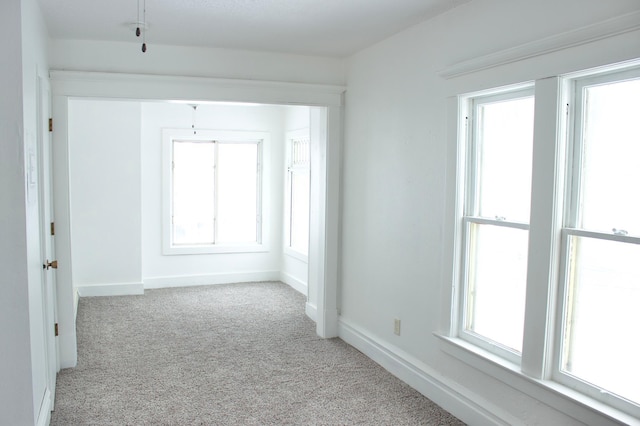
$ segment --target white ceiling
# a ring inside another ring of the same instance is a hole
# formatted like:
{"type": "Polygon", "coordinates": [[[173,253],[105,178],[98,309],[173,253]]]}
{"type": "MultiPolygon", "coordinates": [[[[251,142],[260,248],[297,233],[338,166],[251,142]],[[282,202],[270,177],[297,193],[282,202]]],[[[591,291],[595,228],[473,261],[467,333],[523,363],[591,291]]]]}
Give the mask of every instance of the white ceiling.
{"type": "MultiPolygon", "coordinates": [[[[417,23],[432,17],[469,0],[146,0],[147,45],[163,44],[273,51],[300,54],[344,57],[417,23]]],[[[39,0],[51,37],[55,39],[75,39],[121,41],[137,41],[134,31],[126,25],[138,21],[138,0],[39,0]]],[[[139,0],[141,10],[145,0],[139,0]]]]}

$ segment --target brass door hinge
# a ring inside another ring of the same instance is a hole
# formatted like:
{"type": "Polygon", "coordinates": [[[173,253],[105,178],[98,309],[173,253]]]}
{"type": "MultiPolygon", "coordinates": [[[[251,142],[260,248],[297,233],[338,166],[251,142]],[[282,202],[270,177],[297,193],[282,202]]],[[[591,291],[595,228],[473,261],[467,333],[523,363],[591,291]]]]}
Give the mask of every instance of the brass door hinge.
{"type": "Polygon", "coordinates": [[[50,224],[50,235],[53,236],[55,235],[55,224],[56,223],[52,222],[50,224]]]}
{"type": "Polygon", "coordinates": [[[55,323],[54,326],[54,335],[57,337],[59,335],[58,324],[59,323],[55,323]]]}
{"type": "Polygon", "coordinates": [[[53,119],[51,118],[49,118],[48,124],[49,128],[49,132],[53,132],[53,119]]]}

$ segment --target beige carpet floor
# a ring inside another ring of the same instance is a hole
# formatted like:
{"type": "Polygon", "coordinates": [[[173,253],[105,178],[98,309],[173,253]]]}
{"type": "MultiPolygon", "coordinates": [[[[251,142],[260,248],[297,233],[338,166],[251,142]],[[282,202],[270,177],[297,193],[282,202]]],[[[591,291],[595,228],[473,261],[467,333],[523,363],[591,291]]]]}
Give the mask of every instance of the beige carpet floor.
{"type": "Polygon", "coordinates": [[[411,425],[462,425],[460,421],[402,382],[355,349],[338,339],[319,339],[315,333],[315,324],[304,315],[304,297],[283,283],[249,283],[146,291],[143,296],[83,298],[79,302],[77,324],[79,354],[77,368],[63,370],[58,374],[56,401],[50,425],[411,425]]]}

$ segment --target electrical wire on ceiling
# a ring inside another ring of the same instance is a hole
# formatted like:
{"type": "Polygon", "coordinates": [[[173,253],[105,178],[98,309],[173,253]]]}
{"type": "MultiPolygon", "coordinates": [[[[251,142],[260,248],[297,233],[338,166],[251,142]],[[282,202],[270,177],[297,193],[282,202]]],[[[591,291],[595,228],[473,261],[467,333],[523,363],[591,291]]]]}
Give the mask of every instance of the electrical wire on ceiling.
{"type": "Polygon", "coordinates": [[[140,37],[142,35],[143,40],[141,49],[144,54],[147,50],[146,41],[146,0],[143,0],[142,7],[142,22],[140,19],[140,0],[137,0],[137,11],[136,32],[135,30],[136,37],[140,37]]]}

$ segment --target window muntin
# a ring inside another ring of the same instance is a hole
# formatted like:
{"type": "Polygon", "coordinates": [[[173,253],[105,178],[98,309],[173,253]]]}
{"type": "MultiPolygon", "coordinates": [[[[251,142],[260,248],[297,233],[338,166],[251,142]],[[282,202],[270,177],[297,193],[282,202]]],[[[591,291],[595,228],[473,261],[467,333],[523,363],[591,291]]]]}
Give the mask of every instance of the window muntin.
{"type": "Polygon", "coordinates": [[[462,338],[516,362],[522,349],[522,333],[526,284],[526,268],[533,132],[533,102],[532,89],[523,89],[485,96],[474,97],[469,100],[471,121],[471,130],[468,137],[467,180],[465,214],[463,220],[465,224],[464,289],[462,293],[461,326],[459,333],[462,338]]]}
{"type": "Polygon", "coordinates": [[[640,69],[573,80],[573,104],[572,117],[574,124],[571,163],[567,166],[572,184],[568,194],[569,205],[563,229],[563,273],[560,284],[562,297],[559,306],[559,349],[556,355],[555,379],[620,408],[640,412],[640,389],[633,377],[640,377],[640,340],[634,338],[640,318],[637,307],[640,303],[640,274],[637,270],[637,263],[640,258],[640,203],[637,196],[640,170],[637,165],[640,155],[640,132],[634,122],[640,114],[640,69]]]}

